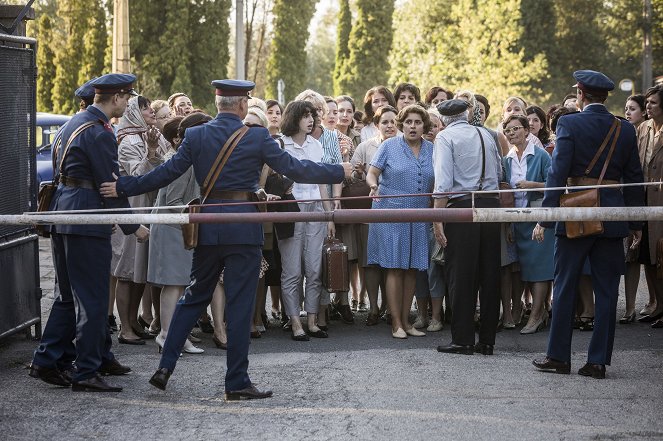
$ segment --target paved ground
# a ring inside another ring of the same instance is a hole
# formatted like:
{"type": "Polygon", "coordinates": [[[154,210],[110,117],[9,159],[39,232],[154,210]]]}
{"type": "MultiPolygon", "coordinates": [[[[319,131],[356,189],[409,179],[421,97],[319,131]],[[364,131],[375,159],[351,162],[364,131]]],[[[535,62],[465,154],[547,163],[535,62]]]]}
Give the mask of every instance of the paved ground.
{"type": "MultiPolygon", "coordinates": [[[[592,380],[574,373],[584,362],[590,333],[577,332],[574,336],[573,374],[569,376],[535,372],[530,362],[545,350],[548,330],[526,337],[513,330],[499,333],[494,357],[445,355],[435,352],[436,345],[450,341],[449,329],[400,342],[390,337],[387,324],[370,327],[332,322],[329,339],[302,343],[291,341],[286,333],[274,328],[251,345],[250,370],[253,381],[275,390],[273,399],[235,403],[223,402],[223,380],[226,353],[215,348],[208,335],[203,335],[204,354],[183,356],[166,392],[155,390],[147,382],[159,362],[155,343],[140,347],[117,345],[114,350],[119,359],[133,368],[133,374],[110,380],[126,388],[120,394],[74,394],[66,389],[55,388],[28,377],[26,368],[36,344],[22,336],[10,337],[0,345],[0,440],[90,439],[121,440],[312,439],[392,439],[425,440],[438,439],[553,440],[597,439],[624,440],[663,439],[663,330],[654,330],[643,324],[617,325],[614,359],[606,380],[592,380]]],[[[48,246],[42,242],[42,286],[45,292],[43,303],[46,318],[52,294],[52,273],[48,246]]],[[[642,305],[646,296],[644,282],[639,293],[638,306],[642,305]]]]}

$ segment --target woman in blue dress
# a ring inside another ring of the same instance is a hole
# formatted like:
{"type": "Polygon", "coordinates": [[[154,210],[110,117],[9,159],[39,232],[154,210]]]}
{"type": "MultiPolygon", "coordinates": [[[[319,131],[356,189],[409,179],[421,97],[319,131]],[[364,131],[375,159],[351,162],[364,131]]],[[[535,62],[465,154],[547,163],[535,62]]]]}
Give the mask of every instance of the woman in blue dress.
{"type": "MultiPolygon", "coordinates": [[[[369,226],[368,249],[367,256],[369,264],[378,265],[386,270],[386,290],[387,300],[392,317],[392,336],[396,338],[407,338],[407,336],[425,336],[409,323],[409,315],[415,289],[417,271],[427,270],[429,265],[427,232],[430,224],[424,223],[374,223],[369,226]]],[[[429,131],[431,123],[427,111],[418,105],[411,105],[402,109],[398,116],[398,128],[403,133],[385,141],[381,144],[370,165],[366,180],[371,189],[371,195],[385,196],[403,194],[431,193],[434,185],[434,172],[432,162],[433,144],[423,139],[423,134],[429,131]]],[[[375,199],[372,204],[372,209],[429,208],[430,197],[413,197],[375,199]]]]}
{"type": "MultiPolygon", "coordinates": [[[[535,333],[545,325],[548,317],[545,307],[545,301],[553,279],[554,232],[550,229],[546,230],[543,242],[533,241],[532,233],[536,223],[531,222],[523,223],[513,223],[516,244],[520,263],[522,281],[528,284],[533,299],[532,310],[527,325],[521,330],[521,334],[535,333]]],[[[512,147],[504,158],[505,180],[514,188],[523,189],[544,188],[551,162],[550,155],[542,148],[527,140],[529,132],[529,123],[527,117],[520,115],[510,115],[503,124],[504,133],[512,147]]],[[[514,192],[516,208],[539,206],[543,197],[542,192],[514,192]]]]}

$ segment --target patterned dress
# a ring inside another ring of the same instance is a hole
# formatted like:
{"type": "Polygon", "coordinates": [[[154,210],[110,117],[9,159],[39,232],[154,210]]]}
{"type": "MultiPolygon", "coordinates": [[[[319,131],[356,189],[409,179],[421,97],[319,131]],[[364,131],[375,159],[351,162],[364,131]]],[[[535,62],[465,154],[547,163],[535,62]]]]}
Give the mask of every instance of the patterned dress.
{"type": "MultiPolygon", "coordinates": [[[[432,160],[433,144],[425,140],[422,141],[419,157],[415,157],[402,134],[383,142],[372,160],[371,165],[381,170],[378,194],[382,196],[386,195],[428,193],[432,192],[434,184],[434,172],[432,160]]],[[[427,270],[429,265],[428,238],[427,233],[430,223],[372,223],[369,228],[368,249],[368,263],[378,265],[384,268],[427,270]]],[[[372,209],[429,208],[430,197],[381,198],[372,203],[372,209]]]]}

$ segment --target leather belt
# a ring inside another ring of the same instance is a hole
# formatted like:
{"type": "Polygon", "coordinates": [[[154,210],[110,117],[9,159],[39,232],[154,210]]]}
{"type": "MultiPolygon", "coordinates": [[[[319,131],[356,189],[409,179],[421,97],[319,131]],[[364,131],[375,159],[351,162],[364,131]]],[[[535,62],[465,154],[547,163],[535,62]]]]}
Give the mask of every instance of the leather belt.
{"type": "Polygon", "coordinates": [[[68,187],[78,188],[91,189],[95,191],[96,187],[93,181],[71,177],[65,176],[60,176],[60,183],[61,183],[68,187]]]}
{"type": "Polygon", "coordinates": [[[254,192],[245,191],[223,190],[212,190],[208,196],[208,199],[232,200],[239,201],[249,201],[253,200],[254,196],[254,192]]]}
{"type": "MultiPolygon", "coordinates": [[[[598,178],[582,177],[569,177],[567,180],[567,186],[585,186],[598,185],[598,178]]],[[[611,185],[620,184],[620,181],[613,180],[603,179],[601,185],[605,184],[606,185],[611,185]]]]}
{"type": "MultiPolygon", "coordinates": [[[[472,195],[464,195],[462,196],[453,198],[448,201],[447,207],[450,207],[457,203],[464,201],[472,201],[472,195]]],[[[478,194],[474,195],[474,199],[499,199],[499,196],[496,194],[478,194]]]]}

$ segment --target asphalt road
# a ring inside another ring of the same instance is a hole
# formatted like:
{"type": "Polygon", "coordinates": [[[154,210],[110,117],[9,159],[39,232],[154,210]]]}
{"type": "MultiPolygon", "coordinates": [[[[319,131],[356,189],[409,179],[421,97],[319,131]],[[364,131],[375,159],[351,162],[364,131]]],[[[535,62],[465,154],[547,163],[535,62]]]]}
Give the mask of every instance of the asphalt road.
{"type": "MultiPolygon", "coordinates": [[[[260,339],[252,340],[249,369],[252,381],[275,392],[272,399],[226,403],[223,399],[225,352],[215,348],[210,336],[202,333],[204,354],[182,356],[165,393],[150,386],[147,381],[158,365],[159,355],[153,341],[142,347],[115,344],[114,351],[119,360],[133,368],[131,375],[108,378],[125,389],[117,394],[74,393],[28,377],[26,367],[37,344],[18,334],[0,343],[0,440],[145,440],[233,440],[348,439],[451,440],[580,440],[593,439],[628,440],[663,439],[663,330],[655,330],[644,324],[617,325],[614,356],[605,381],[578,376],[575,371],[584,364],[590,333],[575,331],[571,376],[536,372],[530,361],[545,352],[548,329],[533,335],[521,335],[516,331],[499,332],[494,357],[439,354],[434,347],[450,341],[448,325],[443,331],[401,341],[391,338],[388,324],[366,327],[361,313],[354,325],[331,323],[329,339],[294,343],[287,333],[273,327],[260,339]]],[[[48,245],[42,243],[42,286],[45,290],[43,305],[46,319],[52,296],[52,274],[48,245]]],[[[643,277],[637,303],[640,308],[647,296],[643,277]]],[[[623,312],[623,294],[617,314],[623,312]]]]}

